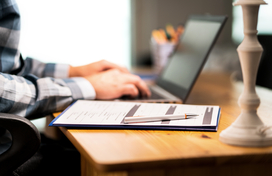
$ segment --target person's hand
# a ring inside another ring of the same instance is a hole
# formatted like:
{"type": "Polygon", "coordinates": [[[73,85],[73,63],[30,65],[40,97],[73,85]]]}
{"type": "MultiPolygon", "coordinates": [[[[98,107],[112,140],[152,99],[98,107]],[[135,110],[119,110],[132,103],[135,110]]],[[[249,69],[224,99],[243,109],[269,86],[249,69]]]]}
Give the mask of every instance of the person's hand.
{"type": "Polygon", "coordinates": [[[127,95],[132,97],[136,97],[139,93],[143,96],[148,98],[151,94],[147,86],[140,77],[129,73],[126,73],[122,72],[118,69],[112,69],[97,74],[85,77],[92,85],[94,87],[96,94],[96,99],[113,99],[118,98],[124,95],[127,95]]]}
{"type": "Polygon", "coordinates": [[[111,69],[117,69],[122,72],[125,73],[129,73],[129,72],[126,68],[113,63],[109,62],[105,60],[101,60],[93,63],[81,66],[77,66],[77,67],[70,66],[69,73],[69,77],[84,77],[88,76],[104,71],[111,69]]]}

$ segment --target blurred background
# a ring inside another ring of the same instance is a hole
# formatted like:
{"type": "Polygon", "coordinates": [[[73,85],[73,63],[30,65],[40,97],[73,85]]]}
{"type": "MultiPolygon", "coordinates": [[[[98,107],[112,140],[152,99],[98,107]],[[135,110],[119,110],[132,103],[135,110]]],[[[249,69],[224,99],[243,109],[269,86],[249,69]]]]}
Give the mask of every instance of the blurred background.
{"type": "MultiPolygon", "coordinates": [[[[52,62],[69,63],[73,65],[81,65],[100,60],[105,59],[118,64],[123,65],[129,68],[137,66],[150,66],[152,63],[150,53],[150,39],[152,30],[170,24],[174,26],[185,23],[189,15],[196,14],[227,15],[228,20],[211,54],[205,67],[206,69],[225,70],[235,70],[240,68],[236,50],[237,46],[243,40],[243,28],[241,6],[232,6],[232,1],[228,0],[193,0],[187,1],[173,0],[91,0],[17,0],[21,12],[22,24],[20,48],[24,57],[30,56],[45,62],[52,62]]],[[[259,34],[263,34],[268,35],[272,34],[272,5],[270,5],[271,0],[267,0],[268,5],[262,5],[260,8],[258,28],[259,34]]]]}

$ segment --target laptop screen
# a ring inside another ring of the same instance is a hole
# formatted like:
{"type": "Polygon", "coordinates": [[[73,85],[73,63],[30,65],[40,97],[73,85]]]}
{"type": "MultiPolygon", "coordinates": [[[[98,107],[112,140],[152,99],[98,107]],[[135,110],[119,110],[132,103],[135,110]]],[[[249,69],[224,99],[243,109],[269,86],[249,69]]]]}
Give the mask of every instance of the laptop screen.
{"type": "Polygon", "coordinates": [[[176,51],[170,58],[167,65],[157,80],[157,84],[175,95],[179,97],[184,101],[187,97],[207,58],[219,34],[226,19],[226,16],[191,16],[187,22],[185,26],[185,31],[181,37],[179,46],[178,46],[176,51]]]}

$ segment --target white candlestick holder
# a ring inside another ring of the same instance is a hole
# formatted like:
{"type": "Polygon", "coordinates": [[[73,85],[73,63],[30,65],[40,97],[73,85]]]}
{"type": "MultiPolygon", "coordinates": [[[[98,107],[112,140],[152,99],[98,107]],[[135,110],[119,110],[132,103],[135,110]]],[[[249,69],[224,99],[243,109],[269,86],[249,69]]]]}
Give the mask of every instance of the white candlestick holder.
{"type": "Polygon", "coordinates": [[[234,3],[234,5],[241,5],[243,13],[244,33],[244,39],[237,49],[241,65],[243,77],[244,87],[243,91],[239,98],[238,103],[241,109],[241,113],[236,120],[227,129],[223,130],[220,134],[220,141],[227,144],[233,145],[253,147],[259,147],[268,146],[272,145],[272,131],[269,126],[267,128],[257,114],[257,109],[260,104],[260,99],[257,94],[255,88],[257,72],[261,56],[263,49],[258,41],[257,36],[257,29],[259,6],[262,4],[267,4],[262,0],[239,0],[234,3]]]}

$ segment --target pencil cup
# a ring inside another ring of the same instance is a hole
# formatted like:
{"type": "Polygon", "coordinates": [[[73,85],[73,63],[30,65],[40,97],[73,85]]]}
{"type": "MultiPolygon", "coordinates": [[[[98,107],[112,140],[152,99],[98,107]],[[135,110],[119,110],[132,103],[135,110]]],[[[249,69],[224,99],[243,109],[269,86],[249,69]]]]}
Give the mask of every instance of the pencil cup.
{"type": "Polygon", "coordinates": [[[152,37],[151,42],[151,55],[152,59],[153,67],[155,74],[159,74],[162,70],[165,65],[166,65],[169,58],[174,51],[176,44],[171,42],[157,43],[152,37]]]}

